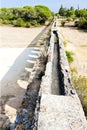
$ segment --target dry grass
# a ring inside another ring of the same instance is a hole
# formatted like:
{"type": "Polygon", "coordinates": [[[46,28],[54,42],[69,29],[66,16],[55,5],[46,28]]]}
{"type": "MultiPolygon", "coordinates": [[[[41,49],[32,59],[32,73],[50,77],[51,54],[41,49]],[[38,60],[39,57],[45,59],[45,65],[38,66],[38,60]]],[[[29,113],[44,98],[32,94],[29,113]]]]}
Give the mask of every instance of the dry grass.
{"type": "Polygon", "coordinates": [[[64,46],[66,47],[67,45],[67,41],[63,41],[64,46]]]}
{"type": "Polygon", "coordinates": [[[74,67],[72,70],[71,68],[71,73],[73,85],[77,91],[79,97],[81,101],[86,117],[87,115],[87,77],[83,76],[79,76],[77,71],[74,67]]]}

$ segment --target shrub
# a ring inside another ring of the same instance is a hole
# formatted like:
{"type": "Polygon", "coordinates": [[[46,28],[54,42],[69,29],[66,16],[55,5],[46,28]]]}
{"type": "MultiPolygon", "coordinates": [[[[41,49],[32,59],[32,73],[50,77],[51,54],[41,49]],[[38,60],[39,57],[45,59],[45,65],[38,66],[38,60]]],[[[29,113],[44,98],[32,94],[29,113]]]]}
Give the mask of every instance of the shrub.
{"type": "Polygon", "coordinates": [[[65,20],[62,20],[61,23],[62,26],[66,25],[65,24],[65,20]]]}
{"type": "Polygon", "coordinates": [[[13,19],[12,23],[15,27],[16,26],[16,22],[18,21],[14,20],[13,19]]]}
{"type": "Polygon", "coordinates": [[[57,14],[57,18],[61,17],[60,16],[60,14],[57,14]]]}
{"type": "Polygon", "coordinates": [[[28,21],[26,24],[27,29],[28,28],[32,27],[31,26],[31,25],[28,21]]]}
{"type": "Polygon", "coordinates": [[[26,25],[24,21],[20,18],[18,19],[13,21],[13,25],[19,27],[25,27],[26,25]]]}
{"type": "Polygon", "coordinates": [[[10,24],[12,22],[8,20],[3,20],[3,24],[10,24]]]}
{"type": "Polygon", "coordinates": [[[78,27],[78,21],[75,21],[74,24],[75,27],[78,27]]]}
{"type": "Polygon", "coordinates": [[[74,16],[72,18],[74,22],[77,18],[75,17],[77,16],[74,16]]]}
{"type": "Polygon", "coordinates": [[[66,55],[69,63],[72,63],[74,60],[71,52],[67,51],[66,50],[66,55]]]}
{"type": "Polygon", "coordinates": [[[78,23],[78,28],[85,29],[87,29],[87,20],[85,18],[81,18],[78,23]]]}
{"type": "Polygon", "coordinates": [[[69,22],[72,20],[69,16],[66,20],[69,22]]]}
{"type": "Polygon", "coordinates": [[[31,21],[31,25],[35,26],[36,24],[37,26],[37,22],[38,21],[35,20],[31,21]]]}
{"type": "Polygon", "coordinates": [[[87,29],[87,19],[85,18],[80,18],[80,20],[79,21],[75,21],[75,26],[79,28],[80,29],[87,29]]]}
{"type": "Polygon", "coordinates": [[[3,21],[4,20],[0,19],[0,24],[3,24],[3,21]]]}

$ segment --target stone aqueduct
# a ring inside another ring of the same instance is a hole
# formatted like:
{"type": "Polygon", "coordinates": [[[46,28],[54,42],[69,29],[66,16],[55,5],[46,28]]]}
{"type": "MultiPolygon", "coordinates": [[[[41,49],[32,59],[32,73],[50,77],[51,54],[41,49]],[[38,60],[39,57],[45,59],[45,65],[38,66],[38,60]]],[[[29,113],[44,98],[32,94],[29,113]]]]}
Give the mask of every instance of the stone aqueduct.
{"type": "Polygon", "coordinates": [[[53,25],[52,23],[51,27],[47,27],[46,31],[44,32],[43,36],[45,40],[43,41],[38,41],[42,44],[42,54],[38,61],[37,62],[34,67],[34,71],[33,71],[29,80],[29,84],[23,98],[23,101],[19,110],[18,111],[15,123],[14,122],[14,127],[13,129],[11,125],[11,129],[20,130],[87,130],[87,123],[81,104],[77,94],[72,85],[69,68],[68,62],[65,53],[64,46],[63,46],[61,38],[56,25],[56,20],[54,20],[53,25]],[[47,36],[49,33],[50,37],[47,36]],[[44,44],[43,44],[40,42],[44,42],[44,44]]]}

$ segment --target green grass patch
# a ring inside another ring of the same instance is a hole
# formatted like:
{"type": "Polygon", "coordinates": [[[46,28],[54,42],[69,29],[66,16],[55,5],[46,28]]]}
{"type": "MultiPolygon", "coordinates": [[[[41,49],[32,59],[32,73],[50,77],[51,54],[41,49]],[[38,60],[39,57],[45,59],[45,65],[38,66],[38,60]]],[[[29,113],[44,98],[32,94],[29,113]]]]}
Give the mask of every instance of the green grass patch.
{"type": "Polygon", "coordinates": [[[69,63],[72,63],[74,60],[72,54],[73,56],[72,52],[68,51],[66,51],[66,55],[69,63]]]}

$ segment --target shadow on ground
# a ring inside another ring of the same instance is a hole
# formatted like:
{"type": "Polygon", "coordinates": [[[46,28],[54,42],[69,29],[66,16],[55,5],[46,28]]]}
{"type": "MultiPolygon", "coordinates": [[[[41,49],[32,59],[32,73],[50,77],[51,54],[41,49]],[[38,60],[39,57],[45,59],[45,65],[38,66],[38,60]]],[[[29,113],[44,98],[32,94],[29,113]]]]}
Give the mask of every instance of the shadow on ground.
{"type": "Polygon", "coordinates": [[[47,28],[43,29],[41,33],[35,38],[28,47],[24,49],[24,50],[17,58],[14,62],[12,66],[11,66],[9,70],[6,74],[1,81],[1,98],[0,102],[1,108],[1,114],[5,114],[9,117],[11,122],[14,122],[17,110],[20,107],[23,97],[24,94],[28,84],[28,80],[33,67],[35,62],[38,58],[40,54],[40,47],[35,47],[35,44],[39,39],[42,34],[43,34],[46,29],[47,28]],[[34,47],[30,47],[31,44],[33,44],[34,46],[34,47]]]}

